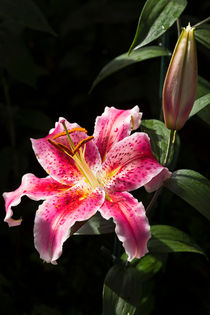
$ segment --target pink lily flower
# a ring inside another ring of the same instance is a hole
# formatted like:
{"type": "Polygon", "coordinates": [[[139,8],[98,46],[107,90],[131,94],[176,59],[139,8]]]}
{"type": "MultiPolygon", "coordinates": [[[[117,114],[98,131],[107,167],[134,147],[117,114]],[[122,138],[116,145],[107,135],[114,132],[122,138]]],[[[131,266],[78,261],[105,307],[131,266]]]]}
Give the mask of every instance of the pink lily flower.
{"type": "Polygon", "coordinates": [[[32,146],[39,162],[49,175],[45,178],[38,178],[32,174],[23,175],[21,186],[13,192],[4,193],[6,208],[6,215],[5,220],[11,227],[21,224],[21,219],[15,221],[12,217],[13,213],[12,208],[20,203],[21,197],[25,195],[34,200],[44,200],[36,212],[34,228],[34,237],[35,247],[43,260],[55,264],[62,252],[63,243],[73,232],[76,221],[81,223],[91,218],[98,210],[105,219],[112,218],[116,226],[115,231],[123,245],[130,261],[134,258],[139,258],[147,253],[147,243],[150,237],[150,229],[143,204],[136,199],[128,192],[145,185],[146,191],[153,191],[159,188],[165,179],[169,178],[171,173],[166,168],[159,164],[152,153],[148,134],[137,132],[131,135],[131,130],[139,128],[142,115],[137,106],[130,110],[121,110],[106,107],[102,116],[97,117],[93,136],[88,137],[85,129],[74,123],[72,124],[61,118],[46,137],[39,139],[32,139],[32,146]]]}

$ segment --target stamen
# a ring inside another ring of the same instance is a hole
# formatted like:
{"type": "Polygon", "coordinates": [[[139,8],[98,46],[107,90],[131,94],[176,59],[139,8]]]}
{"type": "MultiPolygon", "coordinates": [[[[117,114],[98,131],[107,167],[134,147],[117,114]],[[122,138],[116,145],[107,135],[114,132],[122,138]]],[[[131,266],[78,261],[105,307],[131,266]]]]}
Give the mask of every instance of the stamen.
{"type": "Polygon", "coordinates": [[[135,124],[134,123],[134,119],[132,115],[131,116],[131,128],[133,131],[135,124]]]}
{"type": "Polygon", "coordinates": [[[88,142],[94,138],[93,136],[90,136],[86,138],[81,140],[78,144],[77,144],[72,153],[73,153],[73,155],[77,152],[82,145],[88,142]]]}
{"type": "Polygon", "coordinates": [[[48,142],[61,151],[68,154],[72,156],[74,156],[78,151],[82,145],[88,142],[94,138],[93,136],[90,136],[86,138],[81,140],[76,146],[73,150],[65,145],[61,143],[58,143],[50,139],[48,139],[48,142]]]}
{"type": "Polygon", "coordinates": [[[60,122],[63,124],[65,131],[56,135],[51,139],[47,139],[49,143],[62,152],[66,154],[71,157],[74,161],[78,169],[83,175],[85,177],[85,181],[89,183],[91,187],[92,187],[96,188],[99,184],[98,180],[97,179],[88,165],[85,160],[85,155],[86,143],[93,139],[95,137],[91,136],[87,136],[87,138],[81,140],[81,138],[79,135],[79,142],[76,146],[71,138],[70,134],[76,131],[83,132],[87,133],[86,129],[78,127],[68,130],[66,126],[65,121],[60,122]],[[61,143],[53,141],[56,139],[60,137],[61,136],[65,136],[66,135],[69,143],[69,147],[61,143]],[[83,146],[84,144],[84,148],[80,148],[83,146]]]}
{"type": "MultiPolygon", "coordinates": [[[[70,134],[76,131],[83,132],[87,133],[87,130],[84,128],[76,127],[70,130],[66,130],[68,131],[68,134],[70,134]]],[[[59,137],[67,135],[66,131],[62,132],[56,135],[52,138],[54,140],[59,137]]]]}
{"type": "Polygon", "coordinates": [[[70,155],[73,156],[74,154],[71,149],[64,145],[60,143],[57,143],[53,141],[50,139],[48,139],[48,142],[61,151],[70,155]]]}

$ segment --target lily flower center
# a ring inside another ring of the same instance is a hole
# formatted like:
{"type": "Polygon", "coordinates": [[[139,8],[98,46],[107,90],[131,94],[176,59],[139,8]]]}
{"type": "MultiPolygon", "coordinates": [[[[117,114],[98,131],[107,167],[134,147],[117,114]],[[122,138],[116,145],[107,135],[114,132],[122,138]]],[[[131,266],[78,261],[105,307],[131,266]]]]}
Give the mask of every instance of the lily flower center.
{"type": "Polygon", "coordinates": [[[85,177],[85,181],[88,182],[91,187],[95,189],[95,188],[99,186],[99,183],[96,177],[88,165],[85,159],[85,157],[86,143],[92,140],[94,136],[89,136],[86,138],[82,139],[75,145],[70,135],[71,134],[75,132],[83,132],[87,133],[87,130],[84,128],[76,127],[70,130],[68,130],[66,126],[65,121],[61,122],[63,126],[65,131],[60,133],[56,135],[51,139],[48,139],[48,142],[58,149],[62,152],[66,154],[71,158],[73,159],[78,169],[83,175],[85,177]],[[56,139],[63,136],[67,136],[68,142],[69,142],[69,146],[67,146],[61,143],[54,141],[56,139]]]}

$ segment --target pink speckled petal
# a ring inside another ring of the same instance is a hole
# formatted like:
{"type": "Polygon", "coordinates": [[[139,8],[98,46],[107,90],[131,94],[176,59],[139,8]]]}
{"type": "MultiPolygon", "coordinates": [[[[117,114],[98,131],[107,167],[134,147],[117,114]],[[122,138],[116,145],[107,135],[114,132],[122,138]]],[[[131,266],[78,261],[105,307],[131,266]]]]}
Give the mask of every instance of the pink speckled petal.
{"type": "Polygon", "coordinates": [[[64,241],[70,236],[70,228],[74,225],[76,221],[85,221],[95,214],[104,201],[104,191],[99,188],[89,192],[87,187],[85,188],[80,185],[75,185],[67,191],[52,197],[49,197],[39,208],[36,214],[34,229],[34,238],[35,246],[42,259],[49,263],[56,264],[56,261],[60,256],[62,252],[62,248],[64,241]]]}
{"type": "Polygon", "coordinates": [[[158,162],[152,153],[152,152],[148,135],[145,133],[136,133],[124,139],[114,145],[107,155],[106,159],[102,166],[102,170],[101,175],[104,181],[106,181],[105,186],[106,191],[112,192],[115,191],[130,191],[138,188],[146,184],[159,174],[164,170],[166,170],[161,174],[164,176],[159,176],[154,184],[151,183],[152,188],[158,187],[159,188],[162,184],[163,180],[169,177],[170,172],[159,163],[158,162]]]}
{"type": "MultiPolygon", "coordinates": [[[[47,141],[49,139],[51,139],[58,134],[64,131],[63,124],[62,126],[61,121],[65,119],[61,118],[60,117],[59,122],[56,123],[55,128],[51,130],[49,135],[44,138],[38,139],[31,139],[33,149],[36,155],[38,160],[42,166],[46,171],[51,176],[57,181],[67,185],[71,185],[76,183],[81,180],[83,176],[80,172],[76,166],[74,161],[71,157],[66,154],[62,152],[47,141]]],[[[93,171],[97,171],[101,164],[101,158],[95,143],[91,140],[85,144],[86,148],[85,153],[85,158],[87,163],[93,171]]],[[[83,139],[87,137],[86,133],[77,131],[71,134],[71,138],[75,145],[75,146],[83,139]]],[[[55,142],[63,144],[69,147],[69,143],[66,135],[56,138],[55,142]]],[[[76,124],[71,124],[65,120],[66,125],[68,129],[72,129],[79,126],[76,124]]]]}
{"type": "Polygon", "coordinates": [[[130,135],[131,131],[137,129],[139,126],[141,121],[142,113],[139,112],[139,108],[140,107],[136,106],[130,110],[120,110],[113,107],[106,107],[104,113],[100,116],[96,118],[95,128],[94,133],[94,141],[98,148],[101,155],[103,162],[106,156],[106,155],[115,143],[130,135]]]}
{"type": "Polygon", "coordinates": [[[21,201],[21,197],[25,195],[29,197],[30,199],[35,200],[43,200],[50,196],[57,194],[62,191],[69,189],[69,186],[63,185],[57,182],[50,177],[42,178],[38,178],[32,174],[25,174],[22,179],[22,182],[19,188],[14,191],[10,192],[4,192],[3,196],[5,200],[6,214],[4,221],[8,223],[10,227],[11,226],[16,226],[21,224],[22,219],[16,220],[12,219],[13,212],[11,207],[18,205],[21,201]]]}
{"type": "Polygon", "coordinates": [[[113,218],[113,220],[116,225],[115,231],[119,239],[122,243],[128,256],[128,260],[130,261],[135,258],[140,258],[148,252],[147,247],[147,243],[151,235],[150,232],[150,228],[143,204],[134,198],[130,193],[124,192],[125,193],[109,194],[109,200],[106,199],[99,211],[104,218],[108,220],[108,219],[113,218]]]}
{"type": "Polygon", "coordinates": [[[152,180],[150,181],[144,186],[147,192],[151,192],[155,191],[161,187],[164,181],[170,178],[172,174],[167,168],[163,168],[161,172],[159,174],[152,178],[152,180]]]}

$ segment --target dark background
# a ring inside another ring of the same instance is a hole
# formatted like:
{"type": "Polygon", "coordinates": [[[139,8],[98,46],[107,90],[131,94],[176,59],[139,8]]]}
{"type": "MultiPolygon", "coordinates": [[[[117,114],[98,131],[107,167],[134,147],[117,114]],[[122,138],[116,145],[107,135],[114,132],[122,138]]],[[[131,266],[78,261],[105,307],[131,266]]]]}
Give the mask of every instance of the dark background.
{"type": "MultiPolygon", "coordinates": [[[[4,64],[5,54],[1,59],[0,65],[2,81],[0,88],[1,132],[1,149],[0,153],[1,171],[0,186],[2,192],[16,189],[20,182],[23,174],[30,172],[38,176],[45,176],[45,173],[37,162],[32,150],[29,138],[37,138],[45,136],[56,120],[61,116],[72,122],[76,122],[87,129],[91,136],[96,116],[102,114],[106,105],[124,109],[139,105],[144,119],[159,118],[161,104],[160,95],[160,58],[149,60],[124,69],[104,80],[88,95],[89,90],[95,78],[103,66],[115,57],[127,51],[134,36],[140,12],[145,1],[77,0],[37,0],[35,1],[58,36],[27,28],[19,29],[18,23],[11,23],[11,32],[20,34],[27,48],[31,58],[25,69],[18,67],[21,57],[18,41],[13,40],[11,36],[6,37],[9,57],[12,53],[13,67],[8,71],[4,64]],[[11,106],[5,105],[9,94],[11,106]],[[8,95],[4,93],[8,89],[8,95]]],[[[1,213],[0,242],[1,246],[0,273],[0,314],[7,314],[54,315],[61,314],[75,315],[86,314],[101,314],[103,281],[112,263],[111,257],[104,255],[102,245],[112,253],[114,241],[114,235],[88,236],[74,236],[65,242],[63,253],[56,266],[44,263],[40,259],[33,245],[33,222],[38,203],[23,197],[21,205],[15,208],[15,215],[24,217],[22,226],[9,229],[3,219],[5,214],[3,199],[1,199],[1,213]]],[[[169,254],[164,268],[153,278],[153,314],[210,314],[210,270],[209,261],[200,255],[183,253],[184,254],[169,254]]],[[[189,234],[202,248],[208,255],[210,250],[209,222],[182,200],[168,192],[164,191],[156,206],[156,212],[150,219],[151,224],[167,224],[178,227],[189,234]]],[[[195,117],[180,130],[181,146],[180,155],[176,169],[183,168],[194,169],[208,178],[210,174],[209,161],[209,125],[201,118],[195,117]]],[[[209,1],[200,1],[198,6],[194,1],[189,1],[187,8],[181,18],[181,25],[185,27],[189,20],[197,22],[207,17],[210,11],[209,1]]],[[[209,51],[198,43],[198,56],[199,74],[209,81],[209,51]]],[[[176,40],[176,29],[175,24],[168,32],[168,48],[173,50],[176,40]]],[[[0,13],[0,34],[5,21],[0,13]]],[[[166,67],[169,60],[165,58],[166,67]]],[[[141,199],[137,191],[136,196],[141,199]]]]}

